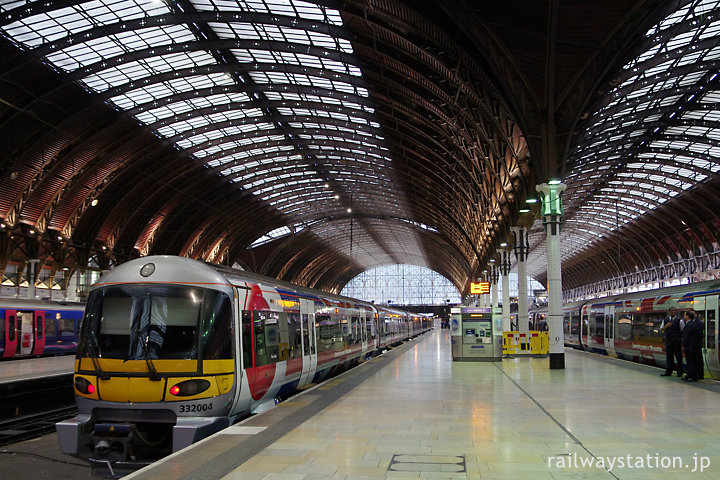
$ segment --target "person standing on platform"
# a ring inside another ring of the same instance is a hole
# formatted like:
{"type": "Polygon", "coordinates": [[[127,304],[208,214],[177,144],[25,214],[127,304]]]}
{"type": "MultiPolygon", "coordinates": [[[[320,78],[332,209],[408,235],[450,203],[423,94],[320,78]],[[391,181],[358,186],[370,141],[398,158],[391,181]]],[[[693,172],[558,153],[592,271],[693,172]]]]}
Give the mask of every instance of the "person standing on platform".
{"type": "Polygon", "coordinates": [[[671,376],[676,364],[677,364],[677,376],[682,378],[683,372],[682,349],[682,333],[685,323],[680,317],[673,306],[668,311],[668,315],[665,320],[660,332],[664,333],[664,340],[666,355],[666,367],[665,372],[660,376],[671,376]]]}
{"type": "Polygon", "coordinates": [[[682,332],[682,343],[685,353],[687,364],[687,375],[682,379],[686,381],[696,382],[703,377],[702,344],[704,325],[699,319],[696,319],[693,311],[687,311],[684,318],[685,322],[685,326],[682,332]]]}
{"type": "Polygon", "coordinates": [[[545,319],[545,317],[541,317],[543,318],[538,322],[538,325],[537,330],[541,332],[546,331],[550,330],[549,329],[547,322],[545,319]]]}

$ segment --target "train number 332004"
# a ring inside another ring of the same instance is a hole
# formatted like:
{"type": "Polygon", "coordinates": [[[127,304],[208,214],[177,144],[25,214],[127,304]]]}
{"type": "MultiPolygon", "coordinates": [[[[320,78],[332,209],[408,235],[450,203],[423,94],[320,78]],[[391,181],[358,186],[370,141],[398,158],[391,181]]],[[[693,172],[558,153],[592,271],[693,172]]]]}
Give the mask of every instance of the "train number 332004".
{"type": "Polygon", "coordinates": [[[205,403],[203,404],[182,404],[178,407],[180,407],[180,413],[198,412],[212,410],[213,406],[213,403],[205,403]]]}

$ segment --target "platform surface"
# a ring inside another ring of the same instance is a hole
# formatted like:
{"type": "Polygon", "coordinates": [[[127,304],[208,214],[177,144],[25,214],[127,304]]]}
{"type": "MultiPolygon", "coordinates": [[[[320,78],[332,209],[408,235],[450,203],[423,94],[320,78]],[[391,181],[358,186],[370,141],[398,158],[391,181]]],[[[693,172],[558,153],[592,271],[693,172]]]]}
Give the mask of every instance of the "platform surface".
{"type": "Polygon", "coordinates": [[[676,377],[660,377],[661,369],[566,349],[566,369],[550,371],[547,358],[506,359],[496,363],[452,362],[448,330],[436,330],[277,406],[271,411],[250,418],[203,441],[124,478],[128,480],[210,480],[323,480],[327,479],[366,480],[394,478],[473,479],[720,479],[720,386],[711,381],[689,384],[676,377]]]}
{"type": "Polygon", "coordinates": [[[33,358],[4,360],[0,361],[0,383],[7,383],[33,379],[37,379],[59,375],[73,375],[75,355],[66,355],[64,356],[42,357],[33,358]]]}

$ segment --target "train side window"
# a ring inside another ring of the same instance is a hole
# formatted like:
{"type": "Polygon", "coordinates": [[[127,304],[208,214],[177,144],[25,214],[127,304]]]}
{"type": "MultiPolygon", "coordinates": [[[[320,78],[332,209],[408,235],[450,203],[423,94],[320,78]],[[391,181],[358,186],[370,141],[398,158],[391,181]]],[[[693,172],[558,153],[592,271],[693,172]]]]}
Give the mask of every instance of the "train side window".
{"type": "Polygon", "coordinates": [[[353,316],[355,317],[351,317],[352,329],[352,333],[351,337],[352,339],[352,343],[356,344],[361,342],[361,334],[360,321],[359,317],[353,316]]]}
{"type": "Polygon", "coordinates": [[[633,320],[632,327],[632,340],[636,341],[641,339],[645,334],[645,319],[643,314],[638,314],[633,317],[632,322],[633,320]]]}
{"type": "Polygon", "coordinates": [[[16,336],[16,316],[14,315],[10,315],[8,319],[8,340],[10,341],[14,341],[16,336]]]}
{"type": "Polygon", "coordinates": [[[75,335],[75,325],[73,319],[60,319],[60,336],[71,336],[75,335]]]}
{"type": "Polygon", "coordinates": [[[375,325],[373,312],[368,312],[368,314],[366,318],[366,325],[367,339],[375,339],[376,337],[375,325]]]}
{"type": "Polygon", "coordinates": [[[36,313],[35,318],[35,325],[36,337],[38,340],[43,338],[43,325],[42,319],[43,319],[42,315],[37,315],[36,313]]]}
{"type": "Polygon", "coordinates": [[[632,315],[622,313],[624,314],[618,314],[618,323],[616,335],[616,338],[622,340],[632,340],[633,330],[633,324],[632,315]]]}
{"type": "Polygon", "coordinates": [[[289,354],[289,358],[295,358],[301,355],[300,341],[301,341],[300,313],[288,313],[287,316],[288,332],[289,354]]]}
{"type": "Polygon", "coordinates": [[[274,361],[282,361],[287,360],[290,356],[289,327],[287,316],[286,312],[276,313],[278,320],[277,327],[278,325],[278,359],[274,361]]]}
{"type": "Polygon", "coordinates": [[[594,337],[597,336],[604,336],[603,314],[598,315],[595,311],[591,309],[588,316],[589,326],[589,335],[594,337]]]}
{"type": "Polygon", "coordinates": [[[4,317],[2,322],[0,322],[0,339],[4,340],[5,334],[5,324],[4,317]]]}
{"type": "Polygon", "coordinates": [[[261,366],[278,361],[279,352],[278,315],[276,312],[266,311],[254,311],[253,319],[254,323],[255,343],[255,367],[261,366]]]}
{"type": "Polygon", "coordinates": [[[634,315],[632,333],[633,340],[638,341],[640,340],[653,343],[657,343],[660,341],[660,337],[655,333],[657,321],[662,319],[664,314],[660,313],[642,313],[634,315]],[[654,341],[650,339],[654,337],[654,341]]]}
{"type": "Polygon", "coordinates": [[[352,328],[353,330],[352,322],[352,318],[345,315],[340,317],[340,319],[342,332],[343,342],[345,346],[351,345],[353,343],[352,338],[352,328]]]}
{"type": "MultiPolygon", "coordinates": [[[[202,316],[205,320],[205,327],[202,335],[203,359],[207,360],[216,359],[233,359],[233,353],[234,335],[230,299],[225,294],[217,297],[216,302],[205,302],[208,308],[208,312],[203,312],[202,316]]],[[[168,329],[172,328],[168,325],[168,329]]]]}
{"type": "Polygon", "coordinates": [[[56,337],[57,333],[56,319],[60,319],[60,313],[57,313],[55,318],[46,317],[45,324],[45,333],[46,339],[49,337],[56,337]]]}
{"type": "Polygon", "coordinates": [[[302,342],[304,346],[304,351],[305,355],[310,355],[314,354],[310,351],[310,332],[308,327],[309,325],[309,314],[301,314],[301,318],[303,326],[302,335],[302,342]]]}
{"type": "Polygon", "coordinates": [[[570,333],[572,335],[577,335],[579,332],[580,318],[580,314],[578,313],[573,313],[571,318],[570,333]]]}
{"type": "Polygon", "coordinates": [[[316,314],[316,323],[318,335],[317,343],[318,345],[318,352],[333,351],[337,351],[342,350],[342,334],[340,322],[340,318],[338,315],[316,314]]]}

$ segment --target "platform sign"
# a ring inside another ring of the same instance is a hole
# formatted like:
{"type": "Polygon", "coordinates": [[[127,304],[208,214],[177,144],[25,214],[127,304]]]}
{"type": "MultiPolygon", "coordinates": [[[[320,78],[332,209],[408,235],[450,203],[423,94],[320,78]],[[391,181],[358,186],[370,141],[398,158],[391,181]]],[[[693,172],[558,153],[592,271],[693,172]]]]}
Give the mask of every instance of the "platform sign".
{"type": "Polygon", "coordinates": [[[490,293],[490,282],[470,282],[470,294],[486,294],[490,293]]]}

